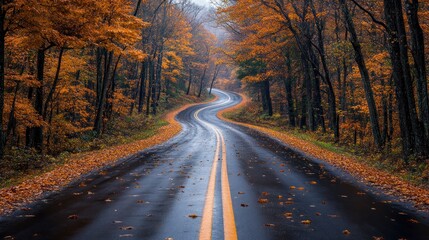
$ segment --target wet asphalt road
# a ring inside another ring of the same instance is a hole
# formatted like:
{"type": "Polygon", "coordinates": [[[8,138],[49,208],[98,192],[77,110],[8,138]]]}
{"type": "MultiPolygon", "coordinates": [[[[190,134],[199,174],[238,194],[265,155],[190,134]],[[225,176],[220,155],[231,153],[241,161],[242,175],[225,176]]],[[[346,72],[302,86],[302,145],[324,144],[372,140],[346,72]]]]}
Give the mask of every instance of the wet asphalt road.
{"type": "Polygon", "coordinates": [[[122,160],[117,165],[92,174],[59,192],[48,196],[44,199],[12,215],[0,218],[0,239],[10,236],[19,239],[200,239],[200,228],[209,232],[212,239],[272,239],[372,239],[377,236],[386,239],[429,239],[429,225],[428,216],[414,213],[400,205],[390,203],[387,197],[372,193],[373,189],[364,186],[345,173],[296,153],[277,141],[249,129],[221,121],[215,116],[219,110],[235,105],[241,100],[238,95],[217,90],[213,92],[220,97],[216,102],[192,107],[180,113],[177,118],[183,125],[183,132],[166,143],[122,160]],[[225,213],[228,203],[224,188],[229,186],[232,213],[225,213]],[[213,220],[203,229],[202,218],[213,220]],[[214,184],[211,195],[208,185],[211,180],[214,184]],[[224,161],[228,174],[222,175],[224,161]],[[233,234],[224,236],[226,230],[233,234]],[[225,143],[226,148],[222,147],[221,140],[225,143]]]}

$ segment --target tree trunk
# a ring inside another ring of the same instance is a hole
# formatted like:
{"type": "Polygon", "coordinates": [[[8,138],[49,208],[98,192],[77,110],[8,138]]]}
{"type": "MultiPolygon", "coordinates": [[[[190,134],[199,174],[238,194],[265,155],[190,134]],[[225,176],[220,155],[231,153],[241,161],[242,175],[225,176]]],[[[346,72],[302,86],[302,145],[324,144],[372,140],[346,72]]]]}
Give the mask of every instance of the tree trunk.
{"type": "Polygon", "coordinates": [[[145,60],[142,64],[141,74],[140,79],[140,86],[138,104],[138,113],[142,113],[143,111],[143,107],[145,102],[146,92],[146,84],[148,68],[147,60],[145,60]]]}
{"type": "Polygon", "coordinates": [[[272,116],[273,114],[272,101],[271,99],[270,86],[269,80],[266,80],[261,83],[262,89],[262,95],[264,108],[264,112],[269,116],[272,116]]]}
{"type": "Polygon", "coordinates": [[[405,27],[404,18],[402,10],[402,5],[401,0],[393,0],[395,8],[395,13],[397,30],[399,42],[400,56],[405,84],[407,95],[411,124],[414,136],[414,142],[415,148],[417,153],[422,154],[427,154],[427,144],[425,140],[425,135],[423,130],[422,132],[422,125],[418,118],[414,91],[413,80],[411,76],[411,72],[410,68],[408,51],[407,34],[405,27]]]}
{"type": "Polygon", "coordinates": [[[119,65],[120,59],[121,61],[122,54],[120,54],[117,59],[113,68],[113,70],[111,74],[111,78],[110,82],[106,96],[106,101],[107,103],[104,116],[105,115],[107,120],[109,120],[112,118],[113,112],[114,97],[116,85],[116,80],[117,70],[119,65]],[[108,100],[111,99],[110,101],[108,100]]]}
{"type": "Polygon", "coordinates": [[[152,69],[151,68],[153,64],[152,63],[152,59],[149,59],[148,62],[148,92],[146,98],[146,116],[149,116],[150,112],[150,108],[151,98],[152,93],[154,90],[153,91],[154,86],[153,79],[151,76],[152,72],[152,69]]]}
{"type": "Polygon", "coordinates": [[[149,66],[149,76],[151,84],[152,85],[150,89],[151,89],[151,102],[152,114],[155,115],[157,114],[157,98],[156,94],[157,92],[155,78],[155,71],[154,61],[150,61],[149,66]]]}
{"type": "Polygon", "coordinates": [[[214,73],[210,86],[209,95],[211,95],[212,89],[219,73],[221,66],[217,65],[216,64],[214,73]]]}
{"type": "Polygon", "coordinates": [[[100,47],[97,47],[96,54],[96,97],[95,106],[97,107],[100,101],[100,98],[102,90],[102,84],[103,74],[102,65],[103,53],[105,50],[100,47]]]}
{"type": "Polygon", "coordinates": [[[422,136],[424,139],[424,134],[419,127],[419,123],[417,118],[415,102],[409,65],[408,58],[408,53],[406,36],[401,4],[400,0],[384,0],[384,10],[387,28],[389,36],[389,50],[393,71],[393,77],[395,81],[395,86],[401,129],[401,136],[403,140],[403,152],[406,157],[415,152],[420,152],[424,150],[422,136]]]}
{"type": "Polygon", "coordinates": [[[113,51],[110,51],[108,54],[106,49],[104,55],[104,73],[103,80],[101,88],[100,99],[97,106],[96,113],[96,118],[95,118],[93,130],[96,132],[97,136],[101,135],[102,131],[102,124],[106,99],[107,92],[107,88],[109,84],[109,76],[110,68],[113,56],[113,51]]]}
{"type": "Polygon", "coordinates": [[[303,86],[305,90],[305,100],[306,101],[301,104],[305,104],[306,114],[306,124],[311,131],[315,131],[315,123],[314,114],[313,103],[312,84],[310,72],[310,68],[308,60],[302,55],[305,53],[301,53],[301,58],[303,63],[304,79],[304,86],[303,86]]]}
{"type": "Polygon", "coordinates": [[[419,22],[418,9],[419,11],[419,4],[418,0],[405,0],[406,10],[411,37],[411,51],[413,56],[417,79],[417,86],[419,113],[419,117],[423,124],[426,139],[429,139],[429,105],[427,85],[427,77],[426,66],[425,53],[424,34],[419,22]]]}
{"type": "MultiPolygon", "coordinates": [[[[40,86],[36,88],[35,105],[35,109],[40,116],[43,116],[43,106],[44,90],[43,92],[44,78],[45,57],[46,49],[44,48],[40,48],[37,53],[37,79],[40,83],[40,86]]],[[[42,152],[43,148],[43,128],[42,126],[38,126],[33,128],[33,147],[39,151],[42,152]]]]}
{"type": "Polygon", "coordinates": [[[207,65],[204,69],[200,82],[200,85],[198,94],[198,98],[202,97],[201,96],[202,91],[204,83],[205,77],[206,77],[207,65]]]}
{"type": "Polygon", "coordinates": [[[160,100],[162,89],[162,71],[163,55],[164,57],[163,51],[163,47],[161,47],[160,54],[159,52],[156,66],[156,77],[157,95],[157,105],[160,100]]]}
{"type": "Polygon", "coordinates": [[[310,3],[314,18],[315,18],[317,32],[318,48],[318,52],[321,60],[324,73],[324,80],[328,87],[328,101],[330,117],[330,127],[334,132],[334,136],[335,142],[339,142],[340,135],[339,134],[339,125],[337,121],[338,120],[336,102],[336,98],[335,93],[331,79],[331,75],[329,69],[326,57],[326,54],[324,42],[324,28],[325,22],[319,18],[313,3],[312,0],[310,3]]]}
{"type": "Polygon", "coordinates": [[[189,95],[191,87],[192,81],[192,70],[193,69],[189,68],[189,78],[187,90],[186,95],[189,95]]]}
{"type": "Polygon", "coordinates": [[[371,126],[375,145],[380,150],[383,146],[378,119],[378,115],[376,106],[374,98],[368,71],[362,51],[360,43],[358,39],[354,24],[352,19],[348,8],[346,5],[345,0],[340,0],[341,5],[345,20],[345,23],[350,34],[349,38],[354,50],[354,57],[359,69],[363,86],[364,87],[365,95],[369,109],[370,119],[371,126]]]}
{"type": "Polygon", "coordinates": [[[52,99],[54,93],[56,89],[57,85],[59,81],[59,76],[61,67],[64,48],[61,48],[59,54],[56,72],[54,80],[51,88],[48,94],[47,98],[45,102],[43,113],[43,119],[46,120],[48,109],[50,103],[52,99]]]}
{"type": "Polygon", "coordinates": [[[288,107],[289,124],[292,128],[296,126],[295,118],[296,118],[295,114],[295,110],[293,97],[292,88],[292,83],[293,81],[291,61],[288,53],[286,57],[286,62],[287,72],[288,76],[285,78],[283,78],[284,84],[285,86],[286,96],[288,107]]]}

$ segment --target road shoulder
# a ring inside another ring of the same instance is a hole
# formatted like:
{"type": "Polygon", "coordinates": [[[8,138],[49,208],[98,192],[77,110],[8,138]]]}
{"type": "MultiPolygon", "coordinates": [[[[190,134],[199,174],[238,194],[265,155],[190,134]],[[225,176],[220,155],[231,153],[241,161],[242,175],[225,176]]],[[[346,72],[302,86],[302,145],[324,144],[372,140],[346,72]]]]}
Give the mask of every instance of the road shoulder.
{"type": "Polygon", "coordinates": [[[254,125],[242,122],[238,122],[225,117],[226,113],[234,112],[246,106],[250,102],[249,98],[242,94],[240,94],[243,99],[241,103],[231,108],[219,112],[218,117],[222,120],[258,131],[278,140],[293,149],[308,154],[309,156],[320,160],[345,171],[363,182],[364,184],[375,187],[380,190],[386,195],[393,196],[400,202],[405,203],[411,203],[417,210],[425,213],[429,213],[429,190],[416,186],[398,177],[386,172],[379,170],[360,162],[355,158],[336,153],[320,147],[314,144],[294,136],[285,132],[280,132],[261,126],[254,125]]]}

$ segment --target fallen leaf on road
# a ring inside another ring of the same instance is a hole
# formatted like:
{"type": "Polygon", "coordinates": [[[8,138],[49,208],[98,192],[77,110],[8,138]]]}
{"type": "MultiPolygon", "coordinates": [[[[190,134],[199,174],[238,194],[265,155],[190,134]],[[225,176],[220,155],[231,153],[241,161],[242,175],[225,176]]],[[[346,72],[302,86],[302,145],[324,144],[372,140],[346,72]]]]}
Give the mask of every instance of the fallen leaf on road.
{"type": "Polygon", "coordinates": [[[134,228],[131,226],[122,226],[124,227],[120,227],[119,229],[124,230],[131,230],[134,228]]]}
{"type": "Polygon", "coordinates": [[[241,207],[248,207],[248,204],[242,203],[241,202],[241,207]]]}
{"type": "Polygon", "coordinates": [[[346,228],[345,231],[344,229],[342,233],[345,235],[348,235],[352,233],[348,230],[346,228]]]}
{"type": "Polygon", "coordinates": [[[270,202],[269,201],[269,200],[264,198],[260,198],[259,200],[258,198],[258,203],[263,204],[270,202]]]}
{"type": "Polygon", "coordinates": [[[265,226],[266,227],[275,227],[275,224],[270,223],[266,223],[265,226]]]}
{"type": "Polygon", "coordinates": [[[306,224],[307,226],[307,224],[311,224],[311,220],[302,220],[301,222],[302,224],[306,224]]]}
{"type": "Polygon", "coordinates": [[[69,215],[68,218],[69,219],[74,219],[72,220],[78,219],[78,215],[74,214],[73,215],[69,215]]]}
{"type": "Polygon", "coordinates": [[[187,216],[193,219],[197,218],[199,216],[195,214],[190,214],[187,216]]]}
{"type": "Polygon", "coordinates": [[[408,221],[412,223],[419,223],[419,221],[414,219],[409,219],[408,221]]]}

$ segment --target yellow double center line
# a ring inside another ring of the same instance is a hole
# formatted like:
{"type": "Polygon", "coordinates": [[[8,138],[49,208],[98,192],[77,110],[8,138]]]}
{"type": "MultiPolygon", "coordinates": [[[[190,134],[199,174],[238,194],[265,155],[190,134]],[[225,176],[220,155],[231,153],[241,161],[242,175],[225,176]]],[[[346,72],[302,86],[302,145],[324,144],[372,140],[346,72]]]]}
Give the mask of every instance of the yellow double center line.
{"type": "Polygon", "coordinates": [[[219,155],[221,151],[222,166],[221,167],[221,186],[223,214],[224,232],[224,240],[233,240],[237,239],[237,234],[230,189],[227,166],[226,147],[224,136],[218,128],[211,124],[200,119],[198,114],[205,109],[224,104],[230,101],[230,97],[226,102],[221,102],[221,103],[203,108],[195,112],[194,116],[196,120],[201,122],[206,125],[214,131],[216,135],[216,149],[211,171],[203,212],[199,238],[201,240],[207,240],[212,239],[213,213],[215,194],[216,179],[219,155]]]}

